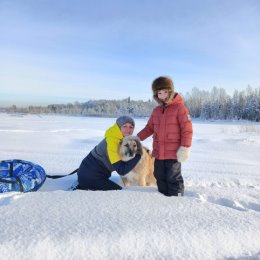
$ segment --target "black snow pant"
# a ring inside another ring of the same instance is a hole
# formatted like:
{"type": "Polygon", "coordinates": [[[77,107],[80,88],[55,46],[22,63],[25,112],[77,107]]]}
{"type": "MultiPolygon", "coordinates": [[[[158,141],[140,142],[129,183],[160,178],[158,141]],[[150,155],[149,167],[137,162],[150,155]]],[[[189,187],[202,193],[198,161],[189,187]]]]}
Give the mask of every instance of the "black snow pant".
{"type": "Polygon", "coordinates": [[[158,190],[162,193],[167,196],[183,196],[184,192],[184,182],[183,178],[181,174],[181,163],[176,160],[171,159],[167,160],[157,160],[156,158],[154,165],[154,174],[157,181],[158,190]]]}
{"type": "Polygon", "coordinates": [[[81,164],[77,173],[78,175],[78,183],[77,189],[86,190],[100,190],[104,191],[109,190],[120,190],[123,188],[109,179],[111,175],[111,172],[106,168],[102,162],[98,160],[90,153],[87,157],[84,158],[81,164]]]}

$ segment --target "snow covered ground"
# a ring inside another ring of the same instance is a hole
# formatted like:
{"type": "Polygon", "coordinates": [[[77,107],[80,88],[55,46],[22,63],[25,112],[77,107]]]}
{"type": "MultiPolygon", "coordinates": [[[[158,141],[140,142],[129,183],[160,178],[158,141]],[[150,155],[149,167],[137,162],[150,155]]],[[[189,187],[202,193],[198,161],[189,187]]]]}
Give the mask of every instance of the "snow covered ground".
{"type": "MultiPolygon", "coordinates": [[[[76,175],[56,180],[48,179],[40,190],[34,193],[10,193],[0,194],[0,259],[27,259],[62,259],[112,259],[145,259],[153,260],[194,259],[202,260],[206,259],[251,260],[260,259],[260,124],[245,122],[209,122],[193,121],[194,137],[190,160],[183,164],[183,174],[186,186],[185,197],[166,197],[159,193],[155,187],[133,187],[118,191],[66,191],[76,179],[76,175]]],[[[14,115],[0,114],[0,160],[17,158],[31,161],[42,165],[48,174],[66,174],[77,168],[84,157],[103,137],[104,131],[115,122],[115,118],[99,118],[29,115],[14,115]]],[[[136,119],[136,133],[144,126],[147,119],[136,119]]],[[[151,148],[152,139],[148,138],[143,144],[151,148]]],[[[120,183],[119,175],[113,174],[113,180],[120,183]]]]}

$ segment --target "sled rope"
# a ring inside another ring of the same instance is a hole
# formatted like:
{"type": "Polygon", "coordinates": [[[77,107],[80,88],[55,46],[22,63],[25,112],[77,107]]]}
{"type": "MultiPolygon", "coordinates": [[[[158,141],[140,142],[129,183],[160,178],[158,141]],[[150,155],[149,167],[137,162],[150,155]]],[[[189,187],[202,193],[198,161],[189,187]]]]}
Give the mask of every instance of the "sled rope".
{"type": "Polygon", "coordinates": [[[78,171],[78,168],[76,169],[70,173],[66,175],[46,175],[47,178],[56,179],[61,178],[72,175],[78,171]]]}

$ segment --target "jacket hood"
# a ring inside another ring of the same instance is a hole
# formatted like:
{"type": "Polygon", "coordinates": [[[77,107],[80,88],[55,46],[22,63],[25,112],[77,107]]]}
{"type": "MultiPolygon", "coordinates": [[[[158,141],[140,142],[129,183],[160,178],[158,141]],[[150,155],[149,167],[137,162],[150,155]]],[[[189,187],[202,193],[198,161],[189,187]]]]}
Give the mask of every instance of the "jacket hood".
{"type": "Polygon", "coordinates": [[[181,97],[182,96],[177,93],[175,93],[173,98],[172,99],[169,103],[170,104],[184,103],[183,98],[181,97]]]}
{"type": "Polygon", "coordinates": [[[114,125],[107,130],[105,134],[105,138],[107,145],[107,151],[110,162],[112,164],[117,162],[120,161],[120,157],[118,153],[118,147],[120,143],[120,142],[123,138],[123,135],[117,123],[114,124],[114,125]]]}
{"type": "Polygon", "coordinates": [[[113,126],[108,129],[107,130],[105,133],[105,138],[112,138],[110,137],[114,138],[119,139],[121,140],[123,137],[123,135],[118,125],[117,124],[116,122],[113,126]]]}

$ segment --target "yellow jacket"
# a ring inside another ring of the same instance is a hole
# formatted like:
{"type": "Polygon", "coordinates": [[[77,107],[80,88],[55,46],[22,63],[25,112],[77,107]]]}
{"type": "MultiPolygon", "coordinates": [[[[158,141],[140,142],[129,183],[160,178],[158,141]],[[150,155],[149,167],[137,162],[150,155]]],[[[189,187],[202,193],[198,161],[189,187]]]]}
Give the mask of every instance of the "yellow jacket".
{"type": "Polygon", "coordinates": [[[107,145],[107,150],[109,159],[112,165],[113,164],[117,162],[120,161],[120,158],[118,154],[118,149],[120,142],[123,138],[122,132],[116,122],[115,124],[106,131],[105,136],[106,141],[107,145]]]}

